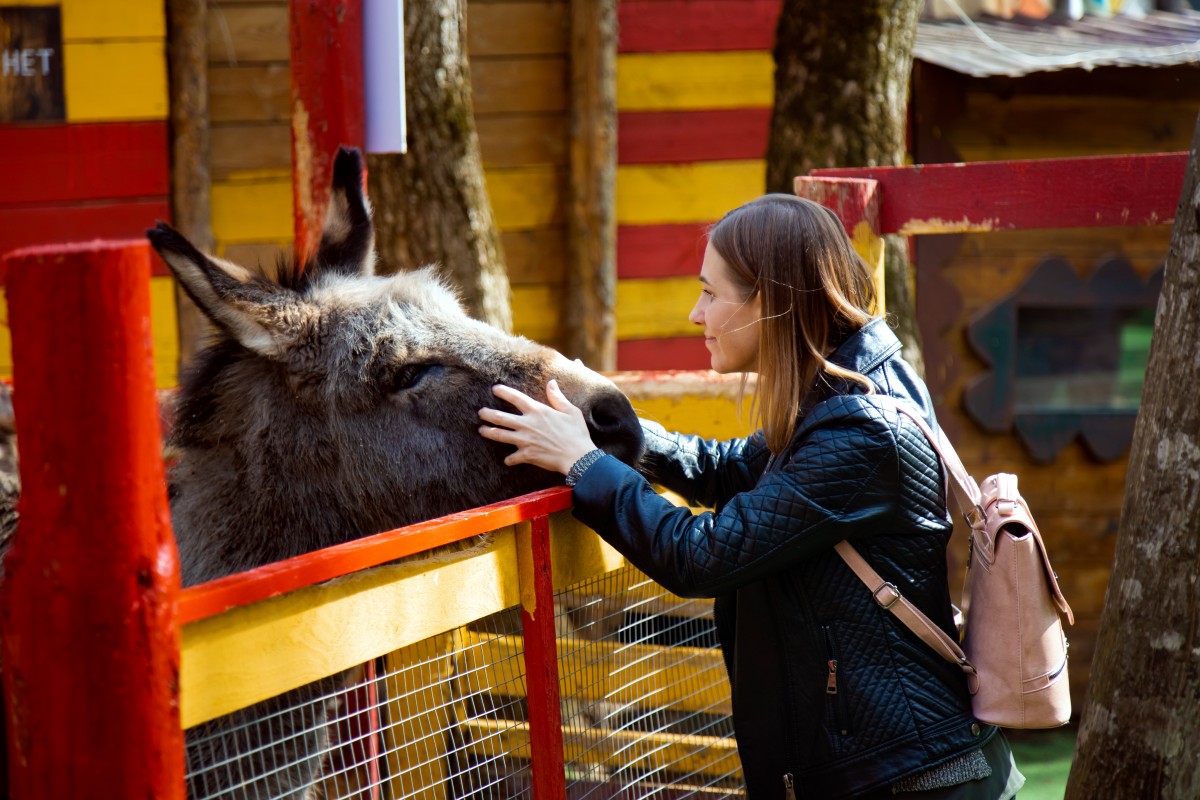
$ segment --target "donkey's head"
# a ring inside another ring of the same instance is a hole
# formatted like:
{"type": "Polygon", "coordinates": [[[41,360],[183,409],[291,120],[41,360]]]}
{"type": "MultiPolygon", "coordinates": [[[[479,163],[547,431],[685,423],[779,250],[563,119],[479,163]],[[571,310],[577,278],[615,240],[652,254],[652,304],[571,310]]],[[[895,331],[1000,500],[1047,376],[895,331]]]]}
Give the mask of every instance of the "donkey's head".
{"type": "Polygon", "coordinates": [[[585,415],[598,445],[630,463],[641,454],[641,429],[627,400],[608,380],[545,347],[470,319],[431,269],[385,277],[373,275],[373,229],[362,183],[362,161],[357,151],[343,149],[335,161],[331,202],[318,252],[302,270],[290,270],[277,282],[205,254],[163,223],[147,234],[190,296],[219,329],[217,341],[200,356],[182,386],[172,443],[181,456],[171,476],[172,511],[186,583],[190,584],[349,539],[558,484],[562,478],[530,466],[507,468],[502,461],[511,448],[479,437],[477,409],[500,404],[490,387],[502,382],[543,400],[546,382],[553,377],[585,415]]]}

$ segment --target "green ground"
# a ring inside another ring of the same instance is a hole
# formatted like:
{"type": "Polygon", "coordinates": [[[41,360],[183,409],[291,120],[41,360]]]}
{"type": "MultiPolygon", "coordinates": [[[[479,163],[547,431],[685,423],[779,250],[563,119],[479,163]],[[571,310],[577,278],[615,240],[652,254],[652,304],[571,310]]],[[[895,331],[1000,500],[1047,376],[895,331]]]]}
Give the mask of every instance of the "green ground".
{"type": "Polygon", "coordinates": [[[1062,800],[1075,746],[1075,729],[1070,726],[1049,731],[1006,731],[1017,765],[1026,778],[1025,788],[1020,792],[1018,800],[1062,800]]]}

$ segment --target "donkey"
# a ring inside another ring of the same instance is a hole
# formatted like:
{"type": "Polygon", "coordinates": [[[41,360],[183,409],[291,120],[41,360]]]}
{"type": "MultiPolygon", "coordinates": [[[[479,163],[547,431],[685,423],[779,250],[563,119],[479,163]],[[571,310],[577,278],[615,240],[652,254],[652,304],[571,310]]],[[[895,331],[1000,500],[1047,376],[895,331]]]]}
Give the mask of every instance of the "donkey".
{"type": "MultiPolygon", "coordinates": [[[[168,489],[184,584],[188,586],[359,537],[559,484],[561,477],[530,466],[505,467],[508,447],[479,437],[477,409],[500,406],[490,387],[501,382],[543,399],[545,383],[553,377],[584,414],[597,445],[630,464],[642,453],[642,430],[627,399],[611,382],[551,349],[469,318],[432,268],[389,276],[374,276],[374,236],[359,152],[343,148],[335,159],[330,203],[318,251],[301,269],[281,263],[278,281],[261,277],[240,266],[203,254],[165,223],[146,234],[187,293],[217,328],[217,336],[182,382],[169,446],[179,458],[169,472],[168,489]]],[[[189,731],[189,794],[204,798],[229,790],[231,783],[252,782],[255,769],[274,770],[258,783],[265,797],[307,798],[321,771],[320,758],[308,755],[325,745],[327,704],[310,705],[308,719],[285,723],[281,708],[337,690],[345,681],[335,677],[189,731]],[[296,735],[287,746],[248,740],[241,724],[258,715],[275,715],[271,729],[296,735]],[[214,766],[266,747],[230,769],[214,766]]]]}

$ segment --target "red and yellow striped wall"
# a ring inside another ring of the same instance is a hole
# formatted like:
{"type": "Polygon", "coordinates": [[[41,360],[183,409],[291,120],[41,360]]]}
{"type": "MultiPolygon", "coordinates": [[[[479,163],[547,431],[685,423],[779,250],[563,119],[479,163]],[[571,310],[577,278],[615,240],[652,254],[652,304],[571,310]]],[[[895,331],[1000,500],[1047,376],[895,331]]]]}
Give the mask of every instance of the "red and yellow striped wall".
{"type": "MultiPolygon", "coordinates": [[[[169,219],[168,84],[165,51],[165,20],[162,0],[6,0],[5,5],[28,6],[56,5],[61,7],[66,118],[63,122],[0,124],[0,170],[4,190],[0,198],[0,253],[27,246],[89,239],[139,237],[157,219],[169,219]]],[[[158,385],[174,385],[178,347],[173,284],[164,267],[156,259],[152,288],[152,323],[158,385]]],[[[12,368],[8,328],[0,325],[0,376],[10,377],[12,368]]]]}
{"type": "Polygon", "coordinates": [[[763,193],[765,185],[765,156],[773,94],[773,41],[780,0],[622,0],[619,4],[617,221],[618,281],[617,318],[618,369],[706,369],[710,359],[687,315],[699,292],[696,279],[703,254],[705,228],[730,209],[763,193]]]}

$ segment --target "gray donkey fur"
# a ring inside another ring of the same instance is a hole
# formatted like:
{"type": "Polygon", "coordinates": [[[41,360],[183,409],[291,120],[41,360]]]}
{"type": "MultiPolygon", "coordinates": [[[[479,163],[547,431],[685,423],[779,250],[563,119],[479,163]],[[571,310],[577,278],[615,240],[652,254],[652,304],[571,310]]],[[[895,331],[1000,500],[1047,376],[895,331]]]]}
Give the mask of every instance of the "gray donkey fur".
{"type": "MultiPolygon", "coordinates": [[[[170,445],[179,458],[169,475],[171,511],[185,585],[192,585],[355,538],[562,483],[561,477],[529,466],[506,468],[502,460],[511,448],[479,437],[477,409],[500,406],[490,387],[503,382],[543,399],[546,381],[555,377],[569,398],[583,410],[597,444],[631,464],[641,455],[641,429],[626,398],[607,380],[552,350],[470,319],[431,269],[392,276],[374,276],[373,230],[362,184],[362,161],[357,151],[342,149],[335,162],[331,203],[318,253],[302,270],[286,269],[278,282],[201,253],[165,223],[146,234],[188,293],[218,328],[218,335],[182,384],[170,445]]],[[[340,675],[189,730],[189,795],[312,798],[323,767],[319,758],[308,755],[329,742],[326,720],[333,703],[319,700],[345,685],[340,675]],[[290,742],[265,745],[265,734],[234,730],[249,719],[274,716],[262,730],[296,735],[290,742]],[[297,702],[310,702],[304,719],[280,713],[297,702]]]]}

